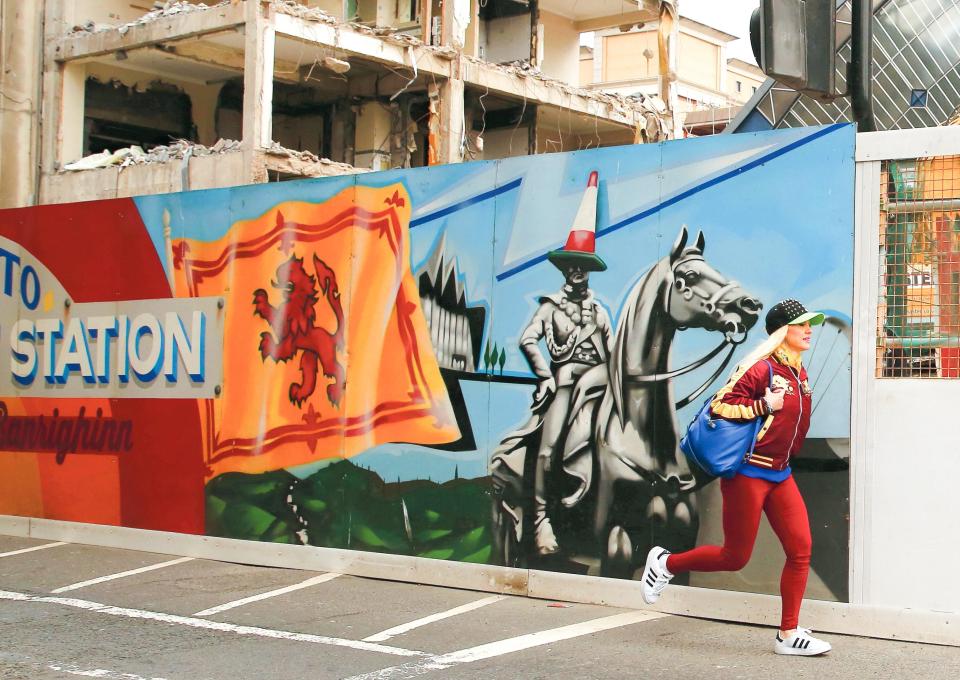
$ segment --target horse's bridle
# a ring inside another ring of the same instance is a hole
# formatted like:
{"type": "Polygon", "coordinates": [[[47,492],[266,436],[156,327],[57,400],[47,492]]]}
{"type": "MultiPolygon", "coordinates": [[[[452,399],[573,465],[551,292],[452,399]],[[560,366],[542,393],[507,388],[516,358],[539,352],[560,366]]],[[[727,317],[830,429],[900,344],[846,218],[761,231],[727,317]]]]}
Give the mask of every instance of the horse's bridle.
{"type": "MultiPolygon", "coordinates": [[[[691,393],[676,403],[676,408],[682,408],[702,394],[724,371],[732,358],[737,346],[743,343],[747,336],[737,341],[728,333],[724,333],[724,339],[718,346],[699,359],[683,367],[668,372],[649,375],[627,374],[627,381],[634,384],[645,384],[661,382],[686,374],[704,365],[729,346],[729,351],[719,366],[709,378],[691,393]]],[[[672,266],[673,283],[667,292],[666,311],[669,316],[672,289],[678,280],[685,284],[678,291],[688,302],[695,295],[705,300],[704,307],[711,314],[720,300],[728,291],[740,285],[735,281],[729,281],[708,297],[695,288],[686,286],[684,281],[676,276],[676,267],[692,258],[688,257],[682,259],[672,266]]]]}

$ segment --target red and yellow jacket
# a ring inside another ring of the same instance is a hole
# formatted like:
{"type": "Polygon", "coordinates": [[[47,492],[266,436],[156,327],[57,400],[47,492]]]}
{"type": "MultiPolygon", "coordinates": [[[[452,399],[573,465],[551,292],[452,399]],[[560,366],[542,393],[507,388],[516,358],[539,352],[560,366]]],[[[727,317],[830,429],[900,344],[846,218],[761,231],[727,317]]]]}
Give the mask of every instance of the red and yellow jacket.
{"type": "Polygon", "coordinates": [[[807,374],[800,361],[799,355],[792,356],[781,347],[767,360],[761,360],[719,390],[711,404],[713,415],[730,420],[751,420],[758,417],[765,417],[765,421],[759,432],[754,452],[749,464],[771,470],[784,470],[789,464],[790,457],[800,451],[809,428],[812,403],[812,395],[807,374]],[[773,367],[773,384],[784,389],[783,409],[771,414],[762,399],[771,381],[767,361],[773,367]]]}

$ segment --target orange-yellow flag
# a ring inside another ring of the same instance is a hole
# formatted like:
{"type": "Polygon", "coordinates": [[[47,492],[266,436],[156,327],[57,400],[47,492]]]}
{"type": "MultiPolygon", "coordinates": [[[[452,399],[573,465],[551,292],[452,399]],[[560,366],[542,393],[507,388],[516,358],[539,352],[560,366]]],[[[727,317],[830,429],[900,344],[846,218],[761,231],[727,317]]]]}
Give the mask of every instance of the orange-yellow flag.
{"type": "Polygon", "coordinates": [[[208,479],[228,471],[263,472],[332,457],[348,457],[387,441],[433,444],[455,441],[460,435],[432,348],[416,285],[409,267],[409,198],[402,184],[383,188],[351,187],[323,203],[285,202],[254,219],[236,222],[224,237],[211,243],[186,239],[174,241],[177,296],[223,296],[225,300],[224,345],[224,382],[220,398],[201,402],[205,424],[205,450],[208,479]]]}

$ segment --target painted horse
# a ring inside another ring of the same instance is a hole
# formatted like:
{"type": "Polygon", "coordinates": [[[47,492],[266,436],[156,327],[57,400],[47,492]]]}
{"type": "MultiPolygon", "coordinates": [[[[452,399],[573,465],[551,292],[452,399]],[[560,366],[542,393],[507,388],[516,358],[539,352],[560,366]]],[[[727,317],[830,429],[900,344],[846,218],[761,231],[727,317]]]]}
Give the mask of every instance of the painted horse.
{"type": "MultiPolygon", "coordinates": [[[[600,553],[602,574],[632,578],[634,568],[653,544],[664,544],[678,551],[695,546],[698,528],[695,490],[710,479],[691,469],[678,447],[679,437],[672,378],[695,370],[728,348],[725,361],[702,386],[678,405],[687,404],[716,381],[763,308],[759,300],[713,268],[704,258],[705,239],[701,232],[693,245],[687,246],[688,232],[684,226],[670,252],[641,277],[624,301],[609,361],[588,371],[576,385],[566,431],[555,454],[553,489],[562,489],[547,505],[564,554],[583,551],[583,532],[587,529],[594,554],[600,553]],[[686,367],[670,370],[671,347],[677,332],[691,327],[719,333],[724,337],[717,348],[686,367]]],[[[530,424],[505,438],[491,458],[495,561],[516,567],[533,551],[531,539],[531,460],[536,455],[538,430],[530,424]]]]}

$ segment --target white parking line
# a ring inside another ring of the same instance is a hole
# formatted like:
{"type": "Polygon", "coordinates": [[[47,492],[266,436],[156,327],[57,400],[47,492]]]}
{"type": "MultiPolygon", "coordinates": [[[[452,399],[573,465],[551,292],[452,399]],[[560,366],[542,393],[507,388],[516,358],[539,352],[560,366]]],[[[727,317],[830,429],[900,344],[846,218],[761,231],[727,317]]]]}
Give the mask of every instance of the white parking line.
{"type": "MultiPolygon", "coordinates": [[[[34,672],[29,677],[41,677],[36,671],[46,671],[50,670],[70,675],[111,680],[166,680],[165,678],[154,676],[146,677],[132,673],[128,673],[99,668],[86,669],[78,665],[58,662],[41,662],[30,656],[20,653],[0,652],[0,668],[10,672],[15,671],[25,672],[25,667],[30,667],[34,672]]],[[[42,677],[49,677],[50,673],[44,673],[42,677]]],[[[18,675],[15,677],[28,677],[25,675],[18,675]]]]}
{"type": "Polygon", "coordinates": [[[410,657],[427,657],[425,652],[405,649],[361,641],[232,624],[208,620],[149,611],[111,606],[79,599],[29,595],[24,593],[0,590],[0,600],[55,604],[107,615],[160,622],[241,635],[294,641],[351,648],[358,650],[410,657]]]}
{"type": "Polygon", "coordinates": [[[327,573],[309,579],[301,583],[262,593],[245,598],[215,606],[201,611],[194,614],[194,616],[208,616],[251,603],[288,593],[317,584],[327,582],[342,575],[338,573],[327,573]]]}
{"type": "Polygon", "coordinates": [[[190,561],[195,558],[184,557],[168,561],[139,568],[96,578],[68,585],[51,591],[53,594],[70,591],[96,584],[126,577],[190,561]]]}
{"type": "Polygon", "coordinates": [[[385,641],[395,636],[434,622],[475,610],[506,598],[506,596],[496,595],[472,602],[407,623],[396,626],[363,639],[369,642],[380,642],[385,641]]]}
{"type": "Polygon", "coordinates": [[[473,662],[556,642],[650,620],[670,616],[657,612],[640,610],[623,613],[562,627],[533,633],[482,645],[442,655],[431,656],[421,660],[351,677],[346,680],[398,680],[411,678],[438,670],[443,670],[455,665],[473,662]]]}
{"type": "Polygon", "coordinates": [[[147,678],[136,674],[111,671],[107,669],[95,669],[85,670],[78,666],[70,664],[48,664],[46,668],[71,675],[111,680],[165,680],[164,678],[156,677],[147,678]]]}
{"type": "Polygon", "coordinates": [[[0,553],[0,558],[18,555],[44,549],[65,545],[65,542],[53,542],[27,548],[0,553]]]}

